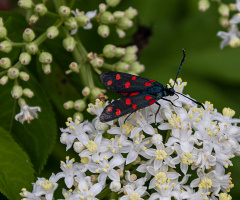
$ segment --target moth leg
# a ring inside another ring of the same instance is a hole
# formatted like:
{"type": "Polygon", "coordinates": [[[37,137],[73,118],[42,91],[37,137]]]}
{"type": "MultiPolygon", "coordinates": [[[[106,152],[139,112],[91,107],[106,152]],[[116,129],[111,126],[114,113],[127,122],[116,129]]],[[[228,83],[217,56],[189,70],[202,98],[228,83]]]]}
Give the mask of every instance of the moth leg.
{"type": "Polygon", "coordinates": [[[134,113],[130,113],[126,118],[124,121],[124,125],[126,121],[126,120],[134,113]]]}
{"type": "Polygon", "coordinates": [[[155,103],[159,106],[157,112],[155,114],[155,125],[156,123],[156,117],[159,112],[161,106],[162,105],[157,102],[155,103]]]}
{"type": "Polygon", "coordinates": [[[160,99],[162,99],[170,102],[173,106],[181,108],[180,106],[177,106],[174,104],[173,103],[171,100],[163,98],[160,99]]]}

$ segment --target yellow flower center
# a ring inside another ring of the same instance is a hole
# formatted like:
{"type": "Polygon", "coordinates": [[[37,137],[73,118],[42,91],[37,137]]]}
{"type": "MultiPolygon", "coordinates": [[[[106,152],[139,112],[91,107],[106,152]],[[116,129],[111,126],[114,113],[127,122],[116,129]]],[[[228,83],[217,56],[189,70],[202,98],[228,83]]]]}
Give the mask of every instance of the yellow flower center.
{"type": "Polygon", "coordinates": [[[97,146],[95,142],[91,140],[91,141],[88,142],[87,147],[88,151],[93,152],[97,150],[97,146]]]}
{"type": "Polygon", "coordinates": [[[202,189],[202,187],[206,189],[207,189],[211,188],[212,184],[212,180],[207,178],[203,178],[205,179],[202,179],[198,187],[200,188],[198,189],[202,189]]]}
{"type": "Polygon", "coordinates": [[[193,157],[191,153],[184,153],[184,155],[182,159],[183,164],[187,165],[191,165],[193,163],[192,159],[193,157]]]}
{"type": "Polygon", "coordinates": [[[181,119],[179,115],[173,114],[172,113],[170,120],[169,118],[169,123],[172,127],[177,126],[180,122],[181,119]]]}
{"type": "Polygon", "coordinates": [[[156,174],[155,177],[155,181],[156,181],[161,184],[165,182],[167,179],[167,177],[165,173],[164,172],[160,172],[156,174]]]}
{"type": "Polygon", "coordinates": [[[132,124],[128,122],[124,123],[122,126],[122,128],[126,130],[124,131],[128,134],[132,131],[134,127],[133,124],[132,124]]]}
{"type": "Polygon", "coordinates": [[[235,115],[235,111],[229,108],[227,108],[225,107],[222,112],[224,114],[222,115],[233,117],[235,115]]]}
{"type": "Polygon", "coordinates": [[[225,193],[220,193],[219,198],[219,200],[232,200],[232,197],[229,195],[225,193]]]}
{"type": "Polygon", "coordinates": [[[156,150],[155,154],[156,160],[162,160],[166,158],[167,157],[167,153],[163,150],[156,150]]]}
{"type": "Polygon", "coordinates": [[[140,200],[141,199],[139,195],[136,193],[132,193],[129,199],[132,200],[140,200]]]}
{"type": "Polygon", "coordinates": [[[236,48],[236,47],[240,46],[240,39],[237,37],[236,37],[229,42],[230,47],[236,48]]]}
{"type": "Polygon", "coordinates": [[[83,164],[87,164],[89,160],[87,157],[81,157],[81,163],[83,164]]]}
{"type": "Polygon", "coordinates": [[[49,180],[45,180],[41,185],[41,186],[44,190],[49,191],[51,188],[52,190],[53,184],[52,182],[49,182],[49,180]]]}

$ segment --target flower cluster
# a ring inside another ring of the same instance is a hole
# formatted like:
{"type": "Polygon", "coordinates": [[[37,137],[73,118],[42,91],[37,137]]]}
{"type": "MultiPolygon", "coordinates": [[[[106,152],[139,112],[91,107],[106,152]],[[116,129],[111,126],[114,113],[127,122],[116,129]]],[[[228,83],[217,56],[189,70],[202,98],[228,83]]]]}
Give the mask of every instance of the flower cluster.
{"type": "MultiPolygon", "coordinates": [[[[44,178],[38,178],[37,182],[33,184],[33,191],[29,192],[23,189],[21,196],[28,200],[39,199],[44,196],[47,200],[52,199],[54,192],[58,186],[57,181],[63,177],[67,188],[62,190],[65,199],[119,199],[123,200],[144,199],[164,199],[169,200],[173,198],[178,199],[201,200],[231,199],[229,192],[234,186],[232,182],[231,173],[226,173],[225,169],[233,165],[232,160],[239,152],[240,128],[237,124],[240,120],[233,118],[235,112],[229,108],[224,108],[222,113],[218,112],[209,101],[204,103],[205,109],[197,107],[195,103],[181,95],[167,97],[171,102],[163,100],[158,101],[161,105],[160,111],[156,114],[159,107],[155,104],[137,111],[129,117],[125,116],[113,121],[102,123],[99,119],[105,105],[100,99],[94,104],[88,104],[88,112],[96,116],[91,122],[87,121],[81,122],[79,117],[67,119],[66,128],[61,128],[62,134],[60,140],[66,146],[66,150],[73,148],[80,158],[81,163],[67,157],[65,161],[61,161],[61,172],[51,176],[48,180],[44,178]]],[[[176,91],[182,92],[186,84],[179,79],[176,84],[170,79],[170,83],[176,91]]]]}

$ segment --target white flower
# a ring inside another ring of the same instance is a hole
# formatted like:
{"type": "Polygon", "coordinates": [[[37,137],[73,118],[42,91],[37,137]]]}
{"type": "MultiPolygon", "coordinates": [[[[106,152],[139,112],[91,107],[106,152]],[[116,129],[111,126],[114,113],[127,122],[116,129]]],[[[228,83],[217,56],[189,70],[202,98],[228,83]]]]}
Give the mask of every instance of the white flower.
{"type": "Polygon", "coordinates": [[[21,200],[41,200],[41,197],[37,196],[36,195],[34,189],[33,192],[30,192],[28,191],[24,188],[23,188],[21,193],[19,194],[23,197],[25,197],[21,200]]]}
{"type": "Polygon", "coordinates": [[[119,199],[122,200],[131,200],[135,199],[139,200],[143,200],[144,199],[140,197],[145,196],[147,187],[145,187],[141,186],[135,189],[132,189],[134,188],[130,185],[127,185],[125,188],[126,195],[123,196],[119,199]]]}
{"type": "MultiPolygon", "coordinates": [[[[96,16],[97,12],[97,10],[93,10],[95,11],[88,11],[85,15],[90,19],[94,18],[96,16]]],[[[73,14],[76,18],[78,15],[82,15],[82,11],[79,11],[77,8],[76,11],[72,11],[73,14]]],[[[90,22],[85,26],[84,25],[83,29],[91,29],[92,27],[92,23],[90,22]]],[[[76,28],[71,31],[71,35],[72,35],[76,34],[79,26],[76,27],[76,28]]]]}
{"type": "Polygon", "coordinates": [[[63,188],[62,193],[64,197],[64,200],[72,200],[79,199],[80,195],[78,192],[78,188],[76,188],[76,189],[72,191],[73,190],[68,190],[64,189],[63,188]]]}
{"type": "Polygon", "coordinates": [[[30,107],[26,104],[22,105],[21,106],[21,110],[19,114],[15,115],[15,120],[16,120],[22,123],[23,125],[24,121],[27,121],[29,124],[31,119],[32,121],[33,119],[38,117],[37,112],[38,111],[40,112],[41,111],[40,107],[30,107]]]}

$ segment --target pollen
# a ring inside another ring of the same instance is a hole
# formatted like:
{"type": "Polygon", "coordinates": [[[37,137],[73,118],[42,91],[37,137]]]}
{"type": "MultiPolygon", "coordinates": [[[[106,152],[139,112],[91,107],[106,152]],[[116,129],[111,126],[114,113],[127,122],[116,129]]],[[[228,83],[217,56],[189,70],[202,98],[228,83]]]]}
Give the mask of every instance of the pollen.
{"type": "Polygon", "coordinates": [[[229,108],[227,108],[225,107],[222,112],[223,114],[223,115],[227,116],[232,117],[235,115],[235,111],[229,108]]]}
{"type": "Polygon", "coordinates": [[[160,184],[161,184],[167,181],[167,177],[165,173],[164,172],[160,172],[156,174],[154,179],[155,179],[156,182],[160,184]]]}
{"type": "Polygon", "coordinates": [[[45,180],[41,185],[41,186],[45,191],[49,191],[51,188],[52,190],[53,184],[52,182],[49,182],[49,180],[45,180]]]}
{"type": "Polygon", "coordinates": [[[201,188],[210,189],[212,186],[212,180],[208,178],[203,178],[205,179],[202,179],[198,187],[201,188]]]}
{"type": "Polygon", "coordinates": [[[90,140],[87,145],[87,148],[89,152],[93,152],[97,150],[98,146],[97,145],[94,141],[90,140]]]}
{"type": "Polygon", "coordinates": [[[130,200],[141,200],[142,199],[138,193],[132,193],[129,199],[130,200]]]}
{"type": "Polygon", "coordinates": [[[191,165],[193,163],[192,159],[193,157],[191,153],[184,153],[184,155],[182,159],[183,164],[187,165],[191,165]]]}
{"type": "Polygon", "coordinates": [[[122,127],[125,131],[128,135],[133,129],[134,127],[134,125],[128,122],[127,122],[123,124],[122,127]]]}
{"type": "Polygon", "coordinates": [[[162,150],[156,150],[155,153],[156,160],[162,160],[166,158],[167,158],[167,154],[166,151],[162,150]]]}

